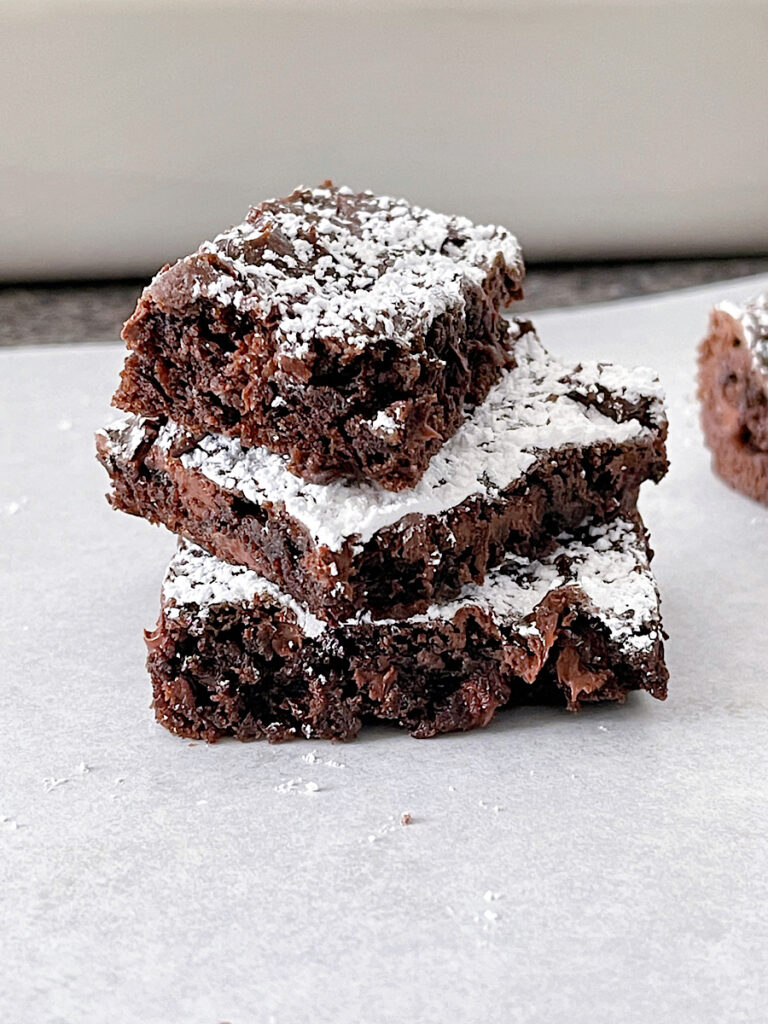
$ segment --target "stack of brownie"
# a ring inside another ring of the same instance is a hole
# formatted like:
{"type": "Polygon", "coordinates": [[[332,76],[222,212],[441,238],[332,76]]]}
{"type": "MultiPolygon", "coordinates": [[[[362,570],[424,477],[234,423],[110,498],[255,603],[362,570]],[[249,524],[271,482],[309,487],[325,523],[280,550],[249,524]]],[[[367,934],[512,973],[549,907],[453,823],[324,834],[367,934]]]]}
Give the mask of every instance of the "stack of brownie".
{"type": "Polygon", "coordinates": [[[484,725],[501,706],[537,702],[577,707],[587,701],[620,701],[637,688],[663,699],[667,683],[657,589],[650,571],[647,535],[635,509],[640,483],[666,473],[666,421],[661,392],[653,373],[600,363],[567,364],[545,352],[528,320],[505,318],[503,308],[522,296],[523,261],[516,239],[506,231],[328,184],[252,208],[245,221],[154,277],[123,332],[129,351],[115,403],[129,414],[97,435],[98,454],[112,481],[111,505],[169,528],[181,538],[164,580],[159,623],[147,637],[156,717],[176,734],[206,738],[353,737],[365,720],[395,721],[417,736],[484,725]]]}

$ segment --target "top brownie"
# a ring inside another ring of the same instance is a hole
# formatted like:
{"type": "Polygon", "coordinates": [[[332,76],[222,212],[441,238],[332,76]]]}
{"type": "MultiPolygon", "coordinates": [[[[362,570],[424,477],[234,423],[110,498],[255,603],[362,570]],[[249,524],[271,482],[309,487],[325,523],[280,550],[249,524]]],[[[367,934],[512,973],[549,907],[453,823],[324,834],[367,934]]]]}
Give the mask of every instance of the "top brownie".
{"type": "Polygon", "coordinates": [[[515,364],[502,308],[522,296],[523,262],[517,241],[505,228],[473,225],[468,219],[438,214],[393,198],[326,185],[252,207],[245,221],[157,274],[145,290],[123,332],[129,351],[114,404],[137,414],[171,417],[195,437],[214,431],[289,456],[290,469],[311,482],[324,483],[337,478],[375,481],[392,491],[416,484],[432,456],[458,428],[468,410],[482,401],[505,368],[515,364]]]}

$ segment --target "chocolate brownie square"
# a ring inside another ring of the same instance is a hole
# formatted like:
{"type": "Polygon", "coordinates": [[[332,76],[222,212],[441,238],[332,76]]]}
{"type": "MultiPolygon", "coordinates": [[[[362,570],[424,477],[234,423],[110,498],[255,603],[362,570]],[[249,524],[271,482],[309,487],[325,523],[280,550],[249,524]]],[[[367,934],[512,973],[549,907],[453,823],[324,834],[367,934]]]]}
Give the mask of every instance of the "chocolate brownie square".
{"type": "Polygon", "coordinates": [[[666,418],[658,379],[648,370],[626,370],[610,364],[569,364],[548,354],[526,322],[515,325],[515,363],[431,461],[421,481],[408,491],[391,492],[370,483],[307,484],[288,470],[288,458],[257,447],[245,451],[239,441],[217,433],[191,440],[176,423],[131,417],[99,433],[97,451],[111,478],[113,506],[167,526],[222,558],[255,570],[323,618],[339,621],[365,609],[375,618],[406,618],[453,597],[466,582],[482,583],[488,571],[510,552],[532,558],[547,551],[560,531],[574,528],[588,515],[601,522],[634,510],[640,484],[647,479],[658,481],[666,471],[666,418]]]}
{"type": "Polygon", "coordinates": [[[752,498],[768,505],[768,292],[743,305],[723,303],[712,311],[709,332],[699,348],[699,397],[701,401],[701,421],[706,441],[712,452],[712,462],[716,473],[731,486],[752,498]]]}
{"type": "Polygon", "coordinates": [[[370,479],[393,491],[414,486],[434,454],[513,361],[502,307],[522,296],[523,260],[516,240],[505,228],[475,225],[465,218],[441,215],[390,197],[326,185],[253,206],[244,221],[157,274],[143,293],[122,334],[130,349],[114,401],[121,409],[151,417],[168,416],[197,438],[213,431],[287,456],[288,468],[311,482],[370,479]]]}
{"type": "Polygon", "coordinates": [[[487,725],[499,708],[528,703],[561,703],[572,710],[594,701],[623,701],[631,690],[642,689],[663,700],[667,683],[658,592],[650,569],[646,534],[639,520],[618,520],[608,525],[585,524],[571,536],[563,536],[548,556],[532,562],[510,554],[480,585],[469,584],[455,601],[432,606],[424,614],[402,621],[373,621],[364,614],[334,626],[318,618],[257,573],[223,562],[184,541],[170,564],[163,587],[160,621],[147,638],[156,718],[171,731],[187,737],[285,740],[297,736],[352,739],[366,719],[393,722],[419,737],[487,725]]]}

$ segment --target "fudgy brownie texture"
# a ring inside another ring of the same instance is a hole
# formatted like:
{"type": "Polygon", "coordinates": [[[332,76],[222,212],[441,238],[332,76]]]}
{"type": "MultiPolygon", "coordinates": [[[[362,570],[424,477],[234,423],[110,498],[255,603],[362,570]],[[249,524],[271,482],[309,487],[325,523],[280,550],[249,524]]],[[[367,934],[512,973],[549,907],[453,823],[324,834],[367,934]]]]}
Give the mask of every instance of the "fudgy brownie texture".
{"type": "Polygon", "coordinates": [[[446,216],[393,199],[326,185],[252,207],[245,221],[171,266],[164,267],[144,291],[122,334],[130,349],[114,404],[149,417],[168,416],[198,437],[213,431],[287,455],[289,469],[309,480],[368,479],[394,490],[414,485],[432,454],[458,429],[467,408],[479,403],[511,360],[506,322],[498,310],[522,295],[523,261],[516,239],[502,227],[473,225],[467,218],[446,216]]]}
{"type": "Polygon", "coordinates": [[[212,434],[196,442],[173,423],[131,417],[97,435],[98,455],[112,478],[112,506],[163,524],[223,559],[256,570],[322,618],[338,622],[364,609],[374,617],[405,618],[456,595],[465,582],[480,583],[508,551],[530,557],[547,552],[560,530],[573,529],[589,515],[600,522],[634,510],[640,484],[647,479],[658,481],[666,471],[665,441],[667,426],[659,383],[649,370],[625,370],[610,364],[566,364],[548,354],[525,323],[515,346],[516,362],[431,462],[416,488],[394,494],[372,484],[308,484],[287,471],[286,458],[256,447],[244,451],[238,441],[212,434]]]}
{"type": "Polygon", "coordinates": [[[768,505],[768,292],[740,308],[726,302],[712,311],[708,335],[701,344],[699,358],[699,397],[701,401],[701,422],[716,473],[731,486],[752,498],[768,505]]]}
{"type": "Polygon", "coordinates": [[[585,525],[538,562],[511,555],[478,586],[470,583],[455,602],[438,605],[408,620],[372,622],[366,615],[334,626],[320,620],[255,572],[223,562],[184,541],[171,563],[163,587],[161,616],[147,640],[156,716],[170,730],[187,737],[285,740],[294,736],[351,739],[366,719],[396,722],[417,737],[486,725],[501,706],[535,702],[559,702],[572,709],[597,700],[623,701],[630,690],[643,689],[663,700],[667,681],[657,589],[649,568],[647,541],[641,522],[620,520],[608,525],[585,525]]]}

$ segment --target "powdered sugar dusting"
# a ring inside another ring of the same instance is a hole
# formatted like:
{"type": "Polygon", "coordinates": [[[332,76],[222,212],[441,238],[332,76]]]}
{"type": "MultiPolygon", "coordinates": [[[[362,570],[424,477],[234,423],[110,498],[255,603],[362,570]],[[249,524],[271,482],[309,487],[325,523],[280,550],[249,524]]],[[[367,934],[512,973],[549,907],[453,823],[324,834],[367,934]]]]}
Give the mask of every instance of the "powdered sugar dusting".
{"type": "Polygon", "coordinates": [[[238,604],[249,604],[257,597],[273,602],[291,612],[305,636],[314,637],[323,632],[325,624],[273,584],[256,573],[243,567],[219,561],[186,541],[180,541],[179,547],[171,562],[163,584],[163,599],[169,603],[165,613],[172,617],[177,616],[179,607],[194,606],[203,618],[212,606],[225,603],[238,604]]]}
{"type": "MultiPolygon", "coordinates": [[[[524,272],[521,251],[516,239],[504,227],[473,224],[464,217],[448,216],[408,204],[406,200],[326,186],[313,189],[299,189],[286,199],[269,201],[251,209],[245,221],[220,235],[181,262],[194,276],[190,298],[230,306],[260,322],[269,322],[278,352],[302,361],[312,354],[314,343],[337,338],[354,351],[385,338],[406,350],[420,351],[422,338],[434,319],[450,309],[464,309],[466,288],[481,285],[490,273],[500,269],[519,284],[524,272]]],[[[162,292],[164,275],[178,273],[179,264],[155,277],[147,293],[162,292]]]]}
{"type": "Polygon", "coordinates": [[[381,432],[387,435],[392,436],[396,434],[399,428],[399,424],[396,418],[384,410],[379,410],[374,418],[370,423],[371,430],[375,432],[381,432]]]}
{"type": "MultiPolygon", "coordinates": [[[[618,444],[650,436],[650,428],[634,416],[618,422],[589,403],[605,394],[632,403],[642,400],[648,421],[656,427],[664,421],[663,393],[652,370],[626,370],[603,362],[569,366],[547,353],[533,333],[521,337],[515,349],[518,365],[506,373],[480,406],[472,411],[453,437],[434,455],[417,486],[402,492],[387,491],[375,483],[334,481],[325,485],[308,483],[287,470],[287,458],[259,446],[244,450],[238,439],[210,433],[180,458],[185,468],[198,471],[219,486],[239,494],[256,505],[282,503],[288,513],[305,527],[315,543],[338,552],[348,543],[367,543],[375,533],[411,514],[440,515],[474,495],[494,496],[518,480],[542,454],[606,441],[618,444]]],[[[167,449],[178,429],[172,422],[162,431],[157,443],[167,449]]],[[[143,421],[135,417],[127,438],[130,450],[137,444],[136,435],[143,421]]],[[[123,456],[126,442],[116,437],[112,442],[123,456]]]]}
{"type": "MultiPolygon", "coordinates": [[[[501,565],[489,572],[483,585],[467,584],[456,600],[431,607],[428,611],[406,621],[414,623],[454,619],[463,609],[478,608],[488,613],[500,632],[536,633],[534,614],[549,593],[566,587],[570,592],[571,607],[579,607],[598,618],[614,640],[633,652],[651,648],[658,638],[660,627],[658,594],[643,541],[633,523],[622,521],[589,527],[578,540],[564,536],[559,547],[546,558],[531,561],[509,554],[501,565]]],[[[279,603],[294,613],[304,634],[314,638],[329,628],[254,572],[231,566],[184,541],[171,563],[164,587],[165,600],[173,599],[177,605],[191,605],[203,615],[215,603],[250,604],[258,595],[279,603]]],[[[404,625],[391,620],[379,620],[377,627],[383,629],[404,625]]],[[[347,628],[369,620],[365,614],[344,624],[347,628]]]]}
{"type": "Polygon", "coordinates": [[[633,649],[651,648],[658,635],[653,627],[659,626],[659,598],[645,548],[632,524],[625,521],[591,526],[587,538],[577,540],[564,536],[562,544],[545,559],[530,561],[510,553],[500,567],[489,572],[483,584],[467,584],[455,601],[432,607],[410,621],[427,621],[437,619],[452,619],[464,608],[474,606],[485,610],[491,615],[502,632],[509,628],[519,631],[520,623],[532,619],[537,608],[553,590],[564,588],[582,592],[581,600],[575,593],[575,603],[596,614],[605,625],[613,639],[633,649]]]}
{"type": "Polygon", "coordinates": [[[753,354],[755,362],[763,372],[768,372],[768,291],[740,306],[730,302],[723,302],[717,308],[726,313],[741,323],[746,342],[753,354]]]}
{"type": "MultiPolygon", "coordinates": [[[[146,418],[130,413],[126,413],[110,423],[107,427],[98,430],[96,434],[105,438],[111,447],[118,446],[122,458],[132,459],[146,436],[146,418]]],[[[175,425],[167,444],[175,434],[177,429],[175,425]]]]}

